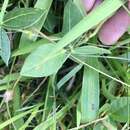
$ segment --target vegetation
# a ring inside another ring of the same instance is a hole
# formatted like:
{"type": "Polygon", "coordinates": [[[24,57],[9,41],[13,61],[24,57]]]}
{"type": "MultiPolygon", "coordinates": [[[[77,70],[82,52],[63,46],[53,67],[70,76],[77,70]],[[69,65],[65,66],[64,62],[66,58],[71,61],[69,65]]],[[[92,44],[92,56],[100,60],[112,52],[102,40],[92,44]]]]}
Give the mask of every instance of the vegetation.
{"type": "Polygon", "coordinates": [[[120,8],[124,11],[128,13],[128,20],[129,18],[129,10],[127,7],[127,1],[115,0],[105,0],[92,10],[87,10],[85,4],[80,0],[1,0],[0,3],[1,10],[0,17],[0,97],[0,130],[129,130],[130,118],[130,70],[129,66],[130,60],[130,43],[129,24],[127,24],[124,15],[121,15],[120,8]],[[118,25],[117,31],[118,37],[111,42],[108,47],[107,34],[109,33],[110,38],[117,36],[115,32],[111,32],[112,26],[108,23],[108,31],[102,33],[103,26],[112,17],[117,14],[120,18],[114,21],[123,21],[123,25],[119,26],[116,22],[113,26],[118,25]],[[119,30],[122,26],[126,28],[123,32],[119,30]],[[105,41],[100,38],[105,36],[105,41]]]}

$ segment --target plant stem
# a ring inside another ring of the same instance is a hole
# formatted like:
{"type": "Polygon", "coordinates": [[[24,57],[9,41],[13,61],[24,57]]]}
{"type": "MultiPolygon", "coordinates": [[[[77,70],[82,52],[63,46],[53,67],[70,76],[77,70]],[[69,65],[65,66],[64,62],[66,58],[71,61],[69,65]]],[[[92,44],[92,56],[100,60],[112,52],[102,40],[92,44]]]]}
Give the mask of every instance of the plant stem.
{"type": "Polygon", "coordinates": [[[6,11],[7,5],[8,7],[9,0],[4,0],[4,2],[1,10],[0,17],[0,25],[4,24],[3,23],[4,15],[6,11]]]}

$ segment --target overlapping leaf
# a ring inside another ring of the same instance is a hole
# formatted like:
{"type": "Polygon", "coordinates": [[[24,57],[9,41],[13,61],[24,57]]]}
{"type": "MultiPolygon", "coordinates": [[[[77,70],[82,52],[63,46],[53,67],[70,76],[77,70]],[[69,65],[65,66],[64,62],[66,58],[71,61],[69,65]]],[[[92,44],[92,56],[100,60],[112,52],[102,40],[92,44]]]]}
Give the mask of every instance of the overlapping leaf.
{"type": "Polygon", "coordinates": [[[21,75],[25,76],[36,77],[42,77],[51,75],[57,72],[65,61],[67,59],[68,55],[66,55],[65,50],[62,50],[57,52],[52,55],[50,55],[50,52],[54,51],[55,47],[53,44],[45,44],[47,45],[43,45],[39,47],[37,48],[39,49],[37,49],[28,56],[21,71],[21,75]]]}

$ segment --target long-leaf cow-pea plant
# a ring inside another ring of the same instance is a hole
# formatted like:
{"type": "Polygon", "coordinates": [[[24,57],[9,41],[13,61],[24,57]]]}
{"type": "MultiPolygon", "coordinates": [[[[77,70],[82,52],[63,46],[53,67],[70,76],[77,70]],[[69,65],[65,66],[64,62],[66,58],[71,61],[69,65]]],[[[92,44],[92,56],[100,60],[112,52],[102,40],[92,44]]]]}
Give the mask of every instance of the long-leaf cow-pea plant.
{"type": "Polygon", "coordinates": [[[1,0],[0,5],[1,9],[0,16],[0,89],[0,130],[86,130],[126,130],[130,129],[130,75],[130,46],[130,1],[124,0],[1,0]]]}

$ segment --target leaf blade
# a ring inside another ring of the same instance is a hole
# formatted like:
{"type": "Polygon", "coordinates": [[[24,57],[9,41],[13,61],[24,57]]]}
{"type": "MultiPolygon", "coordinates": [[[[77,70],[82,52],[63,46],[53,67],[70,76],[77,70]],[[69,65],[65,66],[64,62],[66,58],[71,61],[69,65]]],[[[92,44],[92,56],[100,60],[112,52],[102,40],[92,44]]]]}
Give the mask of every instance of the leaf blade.
{"type": "Polygon", "coordinates": [[[50,53],[52,51],[56,48],[55,47],[53,44],[45,44],[47,45],[43,45],[39,47],[38,48],[38,49],[30,54],[25,61],[25,62],[20,74],[24,76],[38,77],[42,77],[51,75],[57,72],[62,65],[66,60],[68,57],[69,56],[65,54],[65,50],[62,50],[58,52],[53,55],[51,55],[48,57],[47,57],[50,53]]]}
{"type": "Polygon", "coordinates": [[[10,58],[11,52],[10,45],[10,41],[7,34],[5,30],[1,28],[0,31],[0,43],[1,47],[0,54],[1,58],[2,58],[6,65],[8,65],[9,60],[10,58]]]}
{"type": "MultiPolygon", "coordinates": [[[[89,68],[85,67],[84,70],[83,80],[81,96],[81,122],[84,123],[92,121],[92,120],[96,119],[99,108],[99,92],[100,94],[99,87],[99,73],[89,68]]],[[[86,61],[90,63],[88,64],[95,65],[93,66],[98,65],[98,60],[96,59],[89,59],[86,61]]]]}

